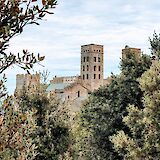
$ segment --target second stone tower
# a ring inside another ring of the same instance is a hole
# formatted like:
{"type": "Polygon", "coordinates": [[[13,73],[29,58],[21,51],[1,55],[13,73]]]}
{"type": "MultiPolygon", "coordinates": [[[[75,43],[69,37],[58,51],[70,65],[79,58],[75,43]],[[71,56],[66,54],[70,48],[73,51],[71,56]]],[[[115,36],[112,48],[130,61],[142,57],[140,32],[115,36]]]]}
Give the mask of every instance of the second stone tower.
{"type": "Polygon", "coordinates": [[[103,45],[91,44],[87,45],[85,45],[81,46],[81,75],[82,81],[86,86],[88,88],[92,91],[99,88],[102,84],[103,86],[103,57],[104,53],[103,49],[103,45]]]}

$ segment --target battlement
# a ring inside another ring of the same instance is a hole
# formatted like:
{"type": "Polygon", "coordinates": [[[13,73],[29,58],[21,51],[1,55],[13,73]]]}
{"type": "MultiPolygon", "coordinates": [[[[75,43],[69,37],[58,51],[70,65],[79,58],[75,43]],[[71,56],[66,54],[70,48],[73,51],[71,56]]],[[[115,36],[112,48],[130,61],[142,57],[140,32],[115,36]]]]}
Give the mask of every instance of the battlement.
{"type": "Polygon", "coordinates": [[[40,75],[36,73],[37,74],[17,74],[16,77],[16,90],[22,89],[24,86],[27,87],[30,85],[34,86],[35,85],[40,84],[40,75]]]}
{"type": "Polygon", "coordinates": [[[27,77],[38,78],[40,75],[36,73],[37,74],[17,74],[16,77],[19,78],[23,78],[27,77]]]}

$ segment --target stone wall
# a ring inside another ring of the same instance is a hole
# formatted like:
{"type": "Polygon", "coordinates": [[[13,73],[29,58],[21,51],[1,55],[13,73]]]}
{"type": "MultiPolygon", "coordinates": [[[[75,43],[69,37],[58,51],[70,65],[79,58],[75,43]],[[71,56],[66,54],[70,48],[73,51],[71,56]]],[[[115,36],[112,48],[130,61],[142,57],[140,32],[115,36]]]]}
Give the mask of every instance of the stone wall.
{"type": "Polygon", "coordinates": [[[88,96],[88,92],[87,88],[84,87],[80,84],[76,83],[72,85],[66,88],[65,87],[64,94],[66,95],[66,99],[73,101],[80,98],[83,99],[87,98],[88,96]]]}
{"type": "Polygon", "coordinates": [[[17,74],[16,77],[16,91],[23,89],[23,87],[27,87],[25,88],[29,87],[33,88],[39,84],[40,84],[40,75],[38,74],[31,74],[33,75],[29,74],[17,74]]]}
{"type": "Polygon", "coordinates": [[[73,83],[78,81],[79,76],[72,76],[60,77],[56,77],[56,76],[49,82],[51,83],[55,83],[53,84],[58,83],[73,83]]]}
{"type": "Polygon", "coordinates": [[[122,59],[126,58],[126,55],[130,53],[134,54],[137,59],[141,57],[141,49],[139,48],[130,48],[129,46],[125,46],[125,49],[122,49],[122,59]]]}
{"type": "Polygon", "coordinates": [[[90,87],[87,89],[90,89],[92,91],[99,88],[102,84],[103,86],[103,53],[104,55],[103,49],[103,45],[89,44],[90,45],[85,45],[81,46],[81,76],[82,80],[86,85],[86,87],[90,87]]]}

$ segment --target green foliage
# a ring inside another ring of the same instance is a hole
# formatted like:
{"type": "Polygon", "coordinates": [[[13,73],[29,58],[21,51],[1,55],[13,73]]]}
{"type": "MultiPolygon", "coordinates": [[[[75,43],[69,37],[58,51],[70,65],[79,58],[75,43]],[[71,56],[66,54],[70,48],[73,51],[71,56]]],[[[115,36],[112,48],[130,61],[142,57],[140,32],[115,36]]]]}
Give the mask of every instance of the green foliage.
{"type": "Polygon", "coordinates": [[[134,54],[131,53],[126,55],[126,59],[122,59],[120,64],[120,68],[122,72],[122,75],[123,73],[126,77],[133,78],[135,80],[143,74],[146,70],[147,69],[151,66],[151,62],[150,57],[146,55],[142,55],[142,57],[138,59],[137,60],[135,56],[134,58],[134,54]]]}
{"type": "Polygon", "coordinates": [[[115,153],[113,150],[113,155],[109,155],[109,151],[106,150],[106,146],[112,150],[112,149],[109,142],[105,136],[105,135],[109,134],[108,133],[106,129],[107,128],[111,127],[109,126],[111,125],[105,122],[108,121],[108,117],[110,109],[107,103],[104,103],[104,101],[99,99],[95,97],[90,97],[77,117],[77,118],[72,130],[74,137],[75,141],[74,148],[75,152],[74,157],[76,159],[92,160],[97,159],[113,159],[115,153]]]}
{"type": "Polygon", "coordinates": [[[149,38],[151,47],[151,51],[152,55],[154,55],[156,59],[159,59],[160,57],[160,33],[159,35],[155,32],[154,31],[153,38],[149,38]]]}
{"type": "Polygon", "coordinates": [[[66,104],[64,104],[60,103],[60,101],[56,99],[51,97],[47,97],[47,95],[44,91],[40,89],[36,90],[36,92],[27,91],[24,89],[18,98],[20,100],[19,103],[24,112],[31,109],[31,108],[36,110],[37,111],[35,115],[37,124],[37,129],[35,135],[33,135],[34,141],[37,147],[37,155],[35,159],[37,160],[46,159],[54,160],[64,156],[68,149],[70,141],[69,126],[69,117],[68,112],[66,108],[66,104]]]}
{"type": "Polygon", "coordinates": [[[5,83],[7,80],[6,76],[4,74],[3,77],[0,81],[0,99],[2,100],[7,94],[7,90],[5,84],[5,83]]]}
{"type": "Polygon", "coordinates": [[[80,132],[74,130],[74,134],[76,138],[75,147],[76,156],[80,157],[82,155],[83,159],[122,159],[123,157],[116,152],[113,147],[113,145],[110,141],[108,137],[114,134],[118,131],[123,129],[126,133],[130,134],[129,128],[122,122],[122,117],[128,113],[126,109],[129,104],[137,105],[139,108],[143,108],[142,102],[143,90],[142,92],[139,86],[139,82],[137,80],[146,70],[150,68],[151,63],[151,59],[147,56],[143,55],[140,59],[136,59],[131,53],[126,59],[122,60],[121,64],[121,68],[122,72],[119,76],[112,75],[112,79],[111,83],[107,86],[101,88],[93,93],[88,100],[81,110],[77,124],[78,129],[80,132]]]}
{"type": "Polygon", "coordinates": [[[30,53],[26,50],[23,50],[21,57],[20,54],[15,55],[15,54],[11,52],[7,55],[6,50],[8,48],[10,39],[17,35],[21,34],[23,31],[26,25],[33,24],[38,24],[38,21],[42,19],[46,14],[52,14],[46,9],[50,8],[54,8],[58,1],[54,0],[43,0],[43,4],[42,6],[38,5],[38,4],[37,0],[34,0],[34,4],[32,0],[25,0],[27,1],[21,0],[14,0],[10,1],[6,0],[1,0],[0,3],[0,22],[1,20],[0,27],[0,73],[2,73],[9,67],[14,64],[15,64],[22,68],[23,69],[27,70],[27,71],[32,68],[34,64],[43,60],[45,58],[42,56],[36,56],[32,53],[30,53]]]}
{"type": "Polygon", "coordinates": [[[21,108],[19,108],[17,103],[15,99],[12,97],[7,97],[9,98],[5,99],[1,107],[0,126],[0,159],[7,160],[20,160],[31,159],[35,157],[37,153],[36,152],[36,147],[31,136],[35,131],[36,129],[36,125],[35,120],[33,117],[34,112],[32,111],[28,111],[24,113],[22,112],[21,108]]]}
{"type": "MultiPolygon", "coordinates": [[[[34,24],[39,25],[38,22],[43,19],[46,14],[51,14],[53,13],[47,10],[50,8],[55,8],[57,1],[55,0],[42,0],[42,5],[36,0],[1,0],[0,3],[0,64],[0,74],[4,73],[7,68],[13,65],[16,65],[25,70],[29,73],[29,69],[33,68],[33,65],[42,61],[46,57],[38,55],[36,56],[27,50],[23,50],[22,53],[18,53],[16,54],[11,52],[7,53],[6,51],[9,46],[9,43],[12,38],[20,34],[24,31],[25,26],[30,24],[34,24]]],[[[34,136],[36,135],[35,131],[38,132],[39,125],[37,128],[35,121],[38,123],[35,114],[41,114],[32,110],[36,108],[30,105],[30,109],[22,108],[20,102],[16,100],[12,97],[7,97],[7,92],[6,88],[4,84],[6,81],[5,75],[0,82],[0,100],[2,104],[0,112],[1,113],[0,118],[0,159],[9,160],[25,160],[36,159],[37,155],[37,150],[34,136]]],[[[44,99],[42,99],[43,104],[45,103],[44,99]]],[[[46,116],[48,112],[45,112],[46,116]]],[[[49,124],[45,122],[47,126],[49,124]]],[[[37,103],[41,102],[39,100],[37,103]]],[[[29,103],[32,105],[34,103],[29,103]]]]}
{"type": "MultiPolygon", "coordinates": [[[[26,26],[30,24],[37,24],[38,26],[38,21],[43,19],[43,17],[47,14],[51,14],[53,13],[48,11],[49,8],[53,8],[57,5],[57,1],[55,0],[42,0],[42,5],[41,5],[36,1],[38,0],[11,0],[13,1],[5,0],[1,0],[0,3],[0,55],[0,74],[1,74],[9,67],[13,65],[16,65],[25,70],[29,73],[29,69],[33,68],[33,64],[41,62],[45,57],[44,56],[40,56],[39,53],[36,57],[33,53],[31,53],[27,50],[23,50],[21,54],[19,53],[16,54],[11,52],[7,54],[6,50],[9,46],[9,43],[12,38],[22,33],[25,27],[26,26]]],[[[6,90],[4,86],[5,78],[3,78],[0,83],[0,98],[1,98],[7,94],[6,90]]]]}
{"type": "Polygon", "coordinates": [[[160,141],[159,137],[160,131],[160,125],[159,127],[160,121],[160,107],[159,109],[160,103],[160,74],[159,76],[160,70],[160,64],[159,62],[155,62],[149,70],[143,74],[141,78],[139,79],[140,85],[141,88],[144,93],[143,103],[144,107],[143,109],[140,109],[134,106],[133,105],[128,108],[128,115],[123,118],[124,123],[128,126],[131,132],[131,136],[129,136],[122,131],[120,131],[115,135],[111,137],[111,140],[114,144],[115,149],[120,152],[119,153],[124,155],[125,159],[154,159],[158,160],[160,156],[160,141]]]}

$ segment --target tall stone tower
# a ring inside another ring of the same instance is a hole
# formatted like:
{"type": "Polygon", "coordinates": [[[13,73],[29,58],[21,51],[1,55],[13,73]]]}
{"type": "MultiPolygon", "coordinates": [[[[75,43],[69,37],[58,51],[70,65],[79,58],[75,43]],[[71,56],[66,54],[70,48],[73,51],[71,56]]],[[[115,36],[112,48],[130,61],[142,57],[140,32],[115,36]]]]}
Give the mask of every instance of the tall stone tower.
{"type": "Polygon", "coordinates": [[[89,44],[90,45],[85,45],[81,46],[81,75],[82,81],[86,86],[86,87],[92,91],[99,88],[102,84],[103,85],[103,51],[103,45],[89,44]]]}

